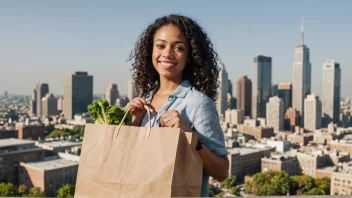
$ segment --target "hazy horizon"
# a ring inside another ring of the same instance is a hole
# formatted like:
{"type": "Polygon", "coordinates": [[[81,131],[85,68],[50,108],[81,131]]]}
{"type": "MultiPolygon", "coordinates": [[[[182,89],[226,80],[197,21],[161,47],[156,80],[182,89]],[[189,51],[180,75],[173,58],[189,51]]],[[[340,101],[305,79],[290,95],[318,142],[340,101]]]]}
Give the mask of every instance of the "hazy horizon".
{"type": "Polygon", "coordinates": [[[305,43],[310,50],[310,59],[312,66],[312,92],[321,96],[322,73],[323,63],[328,59],[333,59],[340,64],[342,73],[341,90],[341,97],[352,97],[352,90],[348,86],[352,81],[352,59],[350,53],[352,49],[352,26],[348,25],[352,20],[351,8],[352,2],[347,0],[334,2],[313,0],[307,1],[282,2],[277,0],[261,2],[257,1],[229,1],[218,3],[211,2],[203,3],[182,1],[165,3],[165,1],[119,3],[115,1],[102,1],[98,4],[92,1],[53,1],[35,0],[30,2],[20,1],[0,1],[0,8],[0,82],[0,95],[6,91],[10,94],[23,94],[30,95],[38,82],[47,82],[50,90],[55,95],[63,95],[64,83],[64,75],[80,71],[85,71],[94,76],[94,94],[104,94],[109,83],[117,83],[120,93],[127,94],[127,85],[130,75],[130,68],[126,61],[139,36],[150,23],[160,16],[175,13],[183,14],[196,20],[207,32],[227,70],[233,85],[233,93],[235,94],[237,79],[244,74],[253,79],[253,58],[260,54],[272,57],[273,63],[273,83],[292,82],[292,74],[295,48],[300,44],[300,37],[301,17],[304,17],[305,43]]]}

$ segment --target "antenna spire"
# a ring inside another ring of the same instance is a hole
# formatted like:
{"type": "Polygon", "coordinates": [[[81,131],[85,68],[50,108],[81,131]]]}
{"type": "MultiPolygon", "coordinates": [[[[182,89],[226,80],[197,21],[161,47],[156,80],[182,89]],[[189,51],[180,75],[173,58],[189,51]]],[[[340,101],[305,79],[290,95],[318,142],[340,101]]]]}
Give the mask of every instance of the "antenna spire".
{"type": "Polygon", "coordinates": [[[301,44],[303,47],[304,43],[304,20],[302,16],[301,23],[301,44]]]}

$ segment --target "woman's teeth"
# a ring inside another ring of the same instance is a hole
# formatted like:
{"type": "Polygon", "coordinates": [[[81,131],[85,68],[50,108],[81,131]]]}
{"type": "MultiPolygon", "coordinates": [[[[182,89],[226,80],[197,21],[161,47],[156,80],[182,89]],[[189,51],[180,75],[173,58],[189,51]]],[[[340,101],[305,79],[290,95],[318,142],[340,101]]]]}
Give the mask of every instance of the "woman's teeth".
{"type": "Polygon", "coordinates": [[[172,63],[160,62],[163,66],[172,67],[170,66],[175,66],[176,64],[177,63],[172,63]]]}

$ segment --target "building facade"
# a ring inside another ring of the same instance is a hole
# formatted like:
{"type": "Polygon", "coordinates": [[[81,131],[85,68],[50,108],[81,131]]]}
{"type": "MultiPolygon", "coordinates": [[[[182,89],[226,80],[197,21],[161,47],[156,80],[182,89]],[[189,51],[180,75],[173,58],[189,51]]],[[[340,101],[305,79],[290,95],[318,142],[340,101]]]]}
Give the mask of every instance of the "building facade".
{"type": "Polygon", "coordinates": [[[339,123],[340,108],[341,86],[341,73],[340,64],[333,61],[329,61],[323,64],[323,76],[322,103],[323,123],[323,127],[327,127],[327,126],[330,122],[339,123]]]}
{"type": "Polygon", "coordinates": [[[284,129],[288,131],[294,131],[295,127],[300,125],[300,117],[299,113],[296,109],[290,108],[288,109],[287,109],[285,114],[284,129]]]}
{"type": "Polygon", "coordinates": [[[252,81],[246,76],[242,76],[237,82],[236,92],[237,102],[237,109],[244,111],[244,115],[247,116],[251,116],[251,112],[252,102],[251,103],[252,97],[252,81]]]}
{"type": "Polygon", "coordinates": [[[282,99],[284,103],[284,108],[285,112],[288,108],[292,107],[292,84],[290,83],[280,83],[278,86],[278,97],[282,99]]]}
{"type": "Polygon", "coordinates": [[[272,127],[274,128],[274,132],[282,131],[284,128],[284,104],[282,100],[282,99],[277,96],[275,96],[270,98],[268,103],[266,105],[266,122],[267,126],[272,127]]]}
{"type": "Polygon", "coordinates": [[[18,179],[20,162],[28,162],[33,161],[40,160],[44,158],[44,150],[35,146],[35,141],[15,139],[12,138],[8,139],[0,139],[0,182],[9,182],[15,185],[21,185],[18,179]]]}
{"type": "Polygon", "coordinates": [[[39,187],[44,193],[48,197],[53,197],[57,196],[57,190],[66,184],[70,184],[75,185],[78,171],[78,162],[59,158],[55,156],[49,157],[39,161],[31,162],[24,162],[20,163],[20,170],[19,179],[21,184],[25,184],[28,188],[39,187]]]}
{"type": "Polygon", "coordinates": [[[36,105],[37,109],[36,112],[38,117],[42,117],[42,101],[43,97],[45,97],[48,92],[49,94],[49,85],[46,83],[41,83],[41,82],[37,84],[36,89],[36,105]]]}
{"type": "Polygon", "coordinates": [[[22,124],[24,125],[19,125],[17,126],[18,134],[18,139],[26,139],[37,140],[39,139],[43,140],[45,137],[45,126],[43,125],[30,125],[22,124]]]}
{"type": "Polygon", "coordinates": [[[252,117],[254,118],[265,117],[266,113],[266,104],[268,101],[271,95],[272,91],[272,59],[273,58],[260,55],[261,56],[256,56],[254,59],[254,76],[252,90],[252,117]]]}
{"type": "Polygon", "coordinates": [[[219,83],[218,92],[218,97],[216,103],[217,112],[218,112],[220,118],[223,118],[224,116],[225,111],[227,108],[227,97],[229,82],[228,78],[228,74],[226,70],[225,65],[223,62],[219,61],[218,63],[221,70],[220,70],[218,78],[219,83]]]}
{"type": "Polygon", "coordinates": [[[241,110],[237,110],[233,109],[231,110],[229,109],[225,111],[225,122],[229,123],[234,125],[243,124],[244,120],[244,112],[241,110]]]}
{"type": "Polygon", "coordinates": [[[74,74],[70,74],[65,76],[64,97],[64,114],[65,118],[69,120],[73,119],[74,115],[82,113],[87,112],[87,107],[93,100],[93,76],[89,76],[87,72],[75,72],[74,74]]]}
{"type": "Polygon", "coordinates": [[[57,106],[58,108],[57,100],[52,93],[48,93],[42,100],[42,117],[54,116],[58,114],[58,113],[57,106]]]}
{"type": "Polygon", "coordinates": [[[117,84],[110,84],[107,89],[106,92],[106,99],[109,103],[112,106],[116,105],[116,101],[118,97],[119,99],[119,93],[118,89],[117,84]]]}
{"type": "Polygon", "coordinates": [[[304,115],[305,113],[304,120],[304,128],[309,131],[313,131],[318,129],[321,127],[322,111],[322,105],[320,99],[319,101],[319,97],[314,94],[310,94],[312,95],[308,95],[304,102],[305,106],[304,115]]]}

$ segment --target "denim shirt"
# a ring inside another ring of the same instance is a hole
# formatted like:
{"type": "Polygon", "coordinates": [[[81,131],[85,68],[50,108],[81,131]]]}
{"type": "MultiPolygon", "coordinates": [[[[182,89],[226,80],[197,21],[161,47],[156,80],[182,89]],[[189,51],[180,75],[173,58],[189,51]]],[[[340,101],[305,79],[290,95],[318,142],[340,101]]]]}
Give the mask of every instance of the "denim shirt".
{"type": "MultiPolygon", "coordinates": [[[[188,80],[184,80],[168,98],[167,102],[157,114],[151,116],[152,127],[160,127],[160,117],[166,110],[177,110],[181,116],[193,130],[197,132],[200,140],[214,153],[218,155],[226,155],[228,153],[225,147],[224,139],[224,135],[221,128],[218,113],[217,113],[215,104],[212,99],[195,89],[188,80]]],[[[209,175],[203,171],[201,194],[202,197],[208,197],[208,191],[209,175]]],[[[149,126],[147,115],[145,115],[141,124],[141,126],[149,126]]],[[[150,93],[146,100],[151,101],[156,89],[150,93]]]]}

